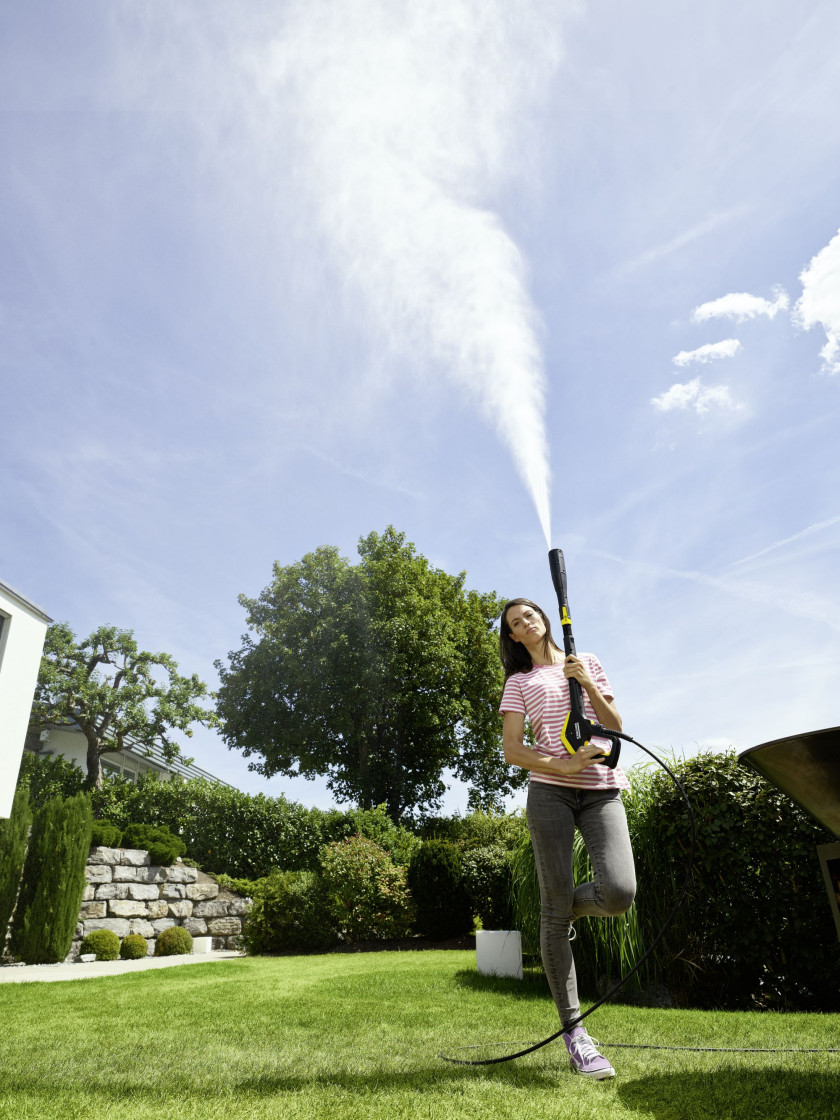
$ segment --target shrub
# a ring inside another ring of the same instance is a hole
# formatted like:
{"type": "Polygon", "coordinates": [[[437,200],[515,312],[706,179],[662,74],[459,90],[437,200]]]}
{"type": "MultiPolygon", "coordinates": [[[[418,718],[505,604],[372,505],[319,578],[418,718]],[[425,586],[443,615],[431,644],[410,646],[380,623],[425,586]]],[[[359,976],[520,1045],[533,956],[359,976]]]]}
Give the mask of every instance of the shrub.
{"type": "Polygon", "coordinates": [[[240,895],[244,897],[254,898],[260,889],[260,884],[264,882],[264,879],[258,879],[236,878],[223,874],[217,874],[215,878],[220,888],[240,895]]]}
{"type": "Polygon", "coordinates": [[[11,953],[26,963],[57,963],[65,958],[71,947],[86,881],[85,868],[89,852],[92,821],[90,798],[84,793],[64,800],[57,798],[47,802],[38,813],[33,824],[12,931],[11,953]]]}
{"type": "Polygon", "coordinates": [[[473,909],[480,919],[484,930],[504,930],[513,928],[511,859],[509,851],[500,845],[493,844],[474,848],[463,855],[462,870],[464,887],[473,909]]]}
{"type": "Polygon", "coordinates": [[[122,834],[116,826],[106,821],[94,820],[92,829],[91,840],[91,846],[102,846],[112,848],[118,848],[121,842],[122,834]]]}
{"type": "Polygon", "coordinates": [[[411,930],[414,910],[406,879],[406,869],[395,865],[388,854],[372,840],[358,835],[326,846],[321,853],[322,876],[328,893],[330,909],[342,934],[350,941],[403,937],[411,930]]]}
{"type": "Polygon", "coordinates": [[[21,877],[25,859],[32,816],[27,786],[23,783],[16,790],[9,819],[0,821],[0,953],[4,944],[6,931],[17,900],[21,877]]]}
{"type": "Polygon", "coordinates": [[[80,953],[85,954],[95,953],[97,961],[116,960],[120,955],[120,941],[118,937],[113,931],[106,929],[100,929],[88,933],[81,942],[80,953]]]}
{"type": "Polygon", "coordinates": [[[408,884],[417,909],[415,926],[419,933],[436,940],[459,937],[470,932],[473,927],[472,909],[462,881],[462,860],[458,848],[448,841],[431,839],[424,842],[412,858],[408,871],[408,884]]]}
{"type": "Polygon", "coordinates": [[[452,817],[430,818],[423,822],[420,832],[422,839],[444,839],[457,844],[463,852],[479,847],[498,846],[512,852],[522,837],[528,835],[526,818],[522,812],[512,814],[492,813],[479,810],[462,817],[458,815],[452,817]]]}
{"type": "Polygon", "coordinates": [[[122,843],[125,848],[143,849],[149,852],[150,860],[153,865],[168,866],[174,863],[178,857],[186,853],[186,846],[180,837],[173,835],[166,826],[156,826],[144,824],[130,824],[123,830],[122,843]]]}
{"type": "Polygon", "coordinates": [[[327,890],[319,874],[306,871],[285,871],[275,870],[268,876],[254,883],[251,895],[253,902],[246,916],[243,929],[243,942],[248,953],[254,954],[288,952],[305,953],[328,949],[338,942],[338,930],[329,910],[327,890]]]}
{"type": "Polygon", "coordinates": [[[119,955],[121,959],[131,960],[136,959],[144,959],[148,954],[148,944],[145,938],[139,934],[128,934],[122,941],[119,948],[119,955]]]}
{"type": "Polygon", "coordinates": [[[142,774],[136,784],[119,777],[105,778],[102,789],[93,793],[97,815],[112,821],[121,828],[138,819],[155,825],[165,825],[185,842],[188,854],[208,872],[255,879],[266,876],[274,866],[289,870],[318,870],[318,851],[324,844],[325,819],[330,815],[318,809],[309,809],[284,797],[270,798],[262,794],[253,795],[202,779],[161,781],[151,774],[142,774]]]}
{"type": "Polygon", "coordinates": [[[80,768],[59,755],[51,756],[39,756],[29,751],[24,751],[18,779],[18,788],[27,786],[33,811],[37,813],[47,802],[55,798],[65,799],[84,791],[87,776],[80,768]]]}
{"type": "Polygon", "coordinates": [[[155,945],[155,956],[186,955],[192,953],[193,941],[191,934],[182,926],[173,926],[164,930],[158,935],[155,945]]]}
{"type": "Polygon", "coordinates": [[[358,835],[371,840],[388,853],[395,864],[407,867],[413,854],[420,846],[420,839],[410,831],[394,823],[387,813],[385,804],[368,810],[353,809],[343,812],[334,810],[324,813],[324,844],[358,835]]]}

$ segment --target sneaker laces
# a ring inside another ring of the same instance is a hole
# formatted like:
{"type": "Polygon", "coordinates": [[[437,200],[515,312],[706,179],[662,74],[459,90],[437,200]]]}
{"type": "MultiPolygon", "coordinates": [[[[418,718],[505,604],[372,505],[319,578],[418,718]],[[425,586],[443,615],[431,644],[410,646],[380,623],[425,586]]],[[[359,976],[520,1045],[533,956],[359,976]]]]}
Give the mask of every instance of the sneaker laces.
{"type": "Polygon", "coordinates": [[[601,1058],[603,1057],[597,1049],[598,1040],[591,1038],[585,1031],[583,1034],[572,1039],[571,1042],[576,1056],[580,1061],[585,1063],[595,1058],[601,1058]]]}

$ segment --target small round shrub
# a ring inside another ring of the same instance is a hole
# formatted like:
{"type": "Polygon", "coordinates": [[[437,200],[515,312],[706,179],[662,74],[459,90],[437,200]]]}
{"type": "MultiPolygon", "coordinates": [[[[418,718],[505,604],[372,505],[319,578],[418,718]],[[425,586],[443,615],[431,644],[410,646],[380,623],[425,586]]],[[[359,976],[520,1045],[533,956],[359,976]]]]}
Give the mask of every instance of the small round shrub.
{"type": "Polygon", "coordinates": [[[173,926],[162,931],[156,939],[155,950],[155,956],[186,955],[192,953],[193,943],[192,935],[187,930],[180,926],[173,926]]]}
{"type": "Polygon", "coordinates": [[[338,943],[338,929],[330,911],[328,893],[320,875],[309,871],[285,871],[275,870],[267,877],[250,883],[249,894],[254,898],[246,916],[243,929],[243,941],[247,952],[251,954],[286,952],[305,953],[327,949],[338,943]]]}
{"type": "Polygon", "coordinates": [[[80,954],[95,953],[97,960],[116,960],[120,953],[120,942],[118,937],[113,931],[106,929],[99,929],[91,932],[85,936],[81,943],[80,954]]]}
{"type": "Polygon", "coordinates": [[[186,854],[186,846],[183,840],[175,835],[165,826],[155,826],[143,824],[129,824],[122,833],[122,847],[147,850],[152,864],[158,866],[170,866],[177,858],[186,854]]]}
{"type": "Polygon", "coordinates": [[[148,944],[145,938],[139,934],[129,934],[122,941],[119,954],[120,958],[125,960],[142,959],[148,955],[148,944]]]}
{"type": "Polygon", "coordinates": [[[341,932],[350,941],[405,937],[413,927],[414,907],[408,886],[406,869],[395,865],[390,856],[374,841],[360,834],[328,845],[320,853],[323,880],[328,893],[330,908],[341,932]]]}
{"type": "Polygon", "coordinates": [[[471,932],[473,928],[472,907],[463,884],[461,853],[458,848],[448,841],[432,839],[424,842],[414,855],[408,869],[408,884],[417,909],[415,927],[419,933],[434,940],[442,940],[459,937],[471,932]]]}
{"type": "Polygon", "coordinates": [[[512,889],[511,856],[507,849],[498,844],[475,847],[463,856],[462,869],[464,886],[474,911],[478,915],[485,930],[508,930],[514,928],[512,889]]]}
{"type": "Polygon", "coordinates": [[[91,840],[91,846],[97,847],[100,846],[115,848],[119,847],[122,839],[122,834],[118,828],[113,824],[107,821],[94,820],[93,824],[91,840]]]}

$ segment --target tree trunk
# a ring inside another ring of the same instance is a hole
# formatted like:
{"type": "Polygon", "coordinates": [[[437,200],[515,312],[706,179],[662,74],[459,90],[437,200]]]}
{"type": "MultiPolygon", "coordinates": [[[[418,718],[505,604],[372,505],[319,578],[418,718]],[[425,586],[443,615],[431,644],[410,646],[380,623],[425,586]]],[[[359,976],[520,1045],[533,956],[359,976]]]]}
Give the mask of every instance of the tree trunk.
{"type": "Polygon", "coordinates": [[[88,736],[87,765],[87,786],[92,789],[101,789],[103,782],[101,763],[101,757],[98,740],[93,736],[88,736]]]}

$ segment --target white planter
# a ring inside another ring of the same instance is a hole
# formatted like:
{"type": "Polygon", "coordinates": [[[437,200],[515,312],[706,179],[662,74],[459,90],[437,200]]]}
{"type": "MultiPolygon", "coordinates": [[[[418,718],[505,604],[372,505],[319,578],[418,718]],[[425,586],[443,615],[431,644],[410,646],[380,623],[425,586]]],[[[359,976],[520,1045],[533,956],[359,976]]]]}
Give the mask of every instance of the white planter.
{"type": "Polygon", "coordinates": [[[200,936],[196,937],[193,937],[193,954],[205,954],[211,952],[212,948],[212,937],[208,936],[200,936]]]}
{"type": "Polygon", "coordinates": [[[503,931],[492,931],[478,930],[476,934],[476,946],[477,968],[478,974],[523,979],[522,961],[521,936],[519,930],[503,931]]]}

